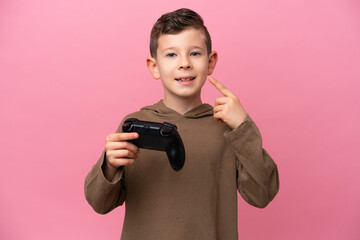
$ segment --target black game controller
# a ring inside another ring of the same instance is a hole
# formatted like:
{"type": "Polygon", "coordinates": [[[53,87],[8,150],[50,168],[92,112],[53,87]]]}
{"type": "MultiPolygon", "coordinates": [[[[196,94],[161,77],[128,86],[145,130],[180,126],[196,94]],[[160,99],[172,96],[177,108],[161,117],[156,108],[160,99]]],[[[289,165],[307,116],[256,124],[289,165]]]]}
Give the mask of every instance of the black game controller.
{"type": "Polygon", "coordinates": [[[145,121],[141,121],[135,118],[128,118],[124,123],[122,127],[122,132],[135,132],[139,133],[139,138],[129,141],[130,142],[134,143],[137,147],[142,148],[161,151],[165,151],[166,152],[172,168],[176,171],[181,170],[184,164],[185,160],[185,151],[183,143],[177,129],[176,125],[166,122],[161,123],[145,121]]]}

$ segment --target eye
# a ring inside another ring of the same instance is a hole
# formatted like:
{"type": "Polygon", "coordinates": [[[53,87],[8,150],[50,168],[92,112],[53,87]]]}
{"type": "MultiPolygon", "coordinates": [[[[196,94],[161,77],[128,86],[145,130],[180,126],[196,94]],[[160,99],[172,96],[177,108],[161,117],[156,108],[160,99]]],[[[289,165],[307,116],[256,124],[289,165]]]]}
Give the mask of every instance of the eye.
{"type": "Polygon", "coordinates": [[[176,54],[174,53],[170,53],[165,56],[171,57],[171,58],[176,56],[176,54]]]}
{"type": "Polygon", "coordinates": [[[192,56],[199,56],[201,54],[198,52],[193,52],[189,55],[192,56]]]}

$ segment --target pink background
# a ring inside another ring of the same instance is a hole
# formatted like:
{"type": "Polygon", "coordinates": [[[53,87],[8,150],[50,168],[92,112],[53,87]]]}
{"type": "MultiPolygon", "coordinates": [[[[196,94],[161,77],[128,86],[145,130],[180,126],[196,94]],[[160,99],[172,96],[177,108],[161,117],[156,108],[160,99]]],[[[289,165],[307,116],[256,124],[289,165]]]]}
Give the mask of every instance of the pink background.
{"type": "MultiPolygon", "coordinates": [[[[279,194],[267,208],[261,210],[250,206],[239,197],[239,239],[360,239],[360,174],[359,170],[360,136],[359,124],[360,118],[360,2],[348,0],[202,1],[185,0],[180,4],[169,1],[61,0],[2,0],[0,4],[0,144],[1,148],[0,193],[0,239],[120,239],[124,210],[123,206],[104,216],[96,214],[86,202],[83,192],[84,178],[101,153],[106,135],[114,131],[125,114],[157,101],[163,96],[160,82],[153,80],[145,67],[145,58],[149,55],[148,44],[151,27],[161,14],[182,7],[192,8],[202,15],[213,39],[213,48],[218,51],[220,59],[214,76],[236,94],[262,131],[264,146],[278,163],[281,185],[279,194]]],[[[210,84],[205,84],[202,98],[211,104],[219,94],[210,84]]]]}

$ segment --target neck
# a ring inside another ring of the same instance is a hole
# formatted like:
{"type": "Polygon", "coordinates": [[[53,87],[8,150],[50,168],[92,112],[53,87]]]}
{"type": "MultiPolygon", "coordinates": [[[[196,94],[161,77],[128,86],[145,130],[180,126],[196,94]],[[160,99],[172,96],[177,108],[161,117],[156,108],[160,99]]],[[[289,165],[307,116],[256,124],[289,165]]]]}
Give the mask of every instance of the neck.
{"type": "Polygon", "coordinates": [[[165,96],[163,101],[166,106],[181,114],[182,115],[198,106],[202,104],[202,102],[200,96],[192,97],[185,98],[179,97],[175,99],[171,98],[166,98],[166,96],[165,96]]]}

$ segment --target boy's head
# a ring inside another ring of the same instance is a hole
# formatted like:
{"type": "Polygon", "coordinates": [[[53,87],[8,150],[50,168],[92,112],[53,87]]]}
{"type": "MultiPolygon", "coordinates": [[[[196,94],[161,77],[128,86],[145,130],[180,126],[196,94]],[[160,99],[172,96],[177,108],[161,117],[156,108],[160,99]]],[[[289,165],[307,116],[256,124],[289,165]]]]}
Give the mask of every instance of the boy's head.
{"type": "Polygon", "coordinates": [[[161,35],[168,34],[176,34],[188,28],[192,28],[199,29],[203,31],[205,37],[205,41],[208,55],[210,55],[211,51],[212,51],[210,34],[207,29],[204,25],[203,20],[200,15],[189,9],[184,8],[171,12],[167,13],[161,16],[154,25],[151,32],[150,41],[150,52],[152,57],[155,58],[157,57],[158,40],[161,35]]]}
{"type": "Polygon", "coordinates": [[[217,62],[217,53],[211,50],[211,39],[201,17],[193,11],[188,9],[180,9],[166,14],[165,14],[157,21],[152,30],[150,43],[151,57],[147,57],[147,66],[154,79],[161,79],[164,89],[164,102],[168,102],[172,100],[177,101],[180,99],[195,99],[198,104],[201,101],[200,96],[202,87],[205,83],[208,75],[212,74],[217,62]]]}

